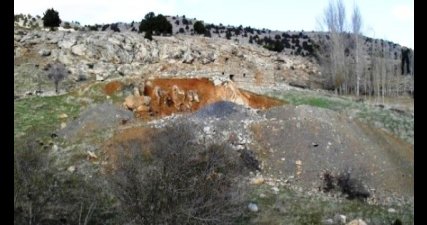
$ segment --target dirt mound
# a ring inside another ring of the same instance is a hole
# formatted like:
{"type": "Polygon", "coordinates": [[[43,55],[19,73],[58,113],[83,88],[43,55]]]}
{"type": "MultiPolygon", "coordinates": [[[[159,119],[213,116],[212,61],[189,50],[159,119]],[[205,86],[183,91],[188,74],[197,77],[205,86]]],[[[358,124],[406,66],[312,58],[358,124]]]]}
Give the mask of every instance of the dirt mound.
{"type": "Polygon", "coordinates": [[[192,112],[197,110],[206,105],[221,101],[227,101],[260,109],[264,109],[284,104],[282,101],[268,97],[257,95],[253,93],[236,88],[232,81],[212,80],[205,78],[195,78],[191,79],[152,79],[145,82],[144,92],[142,96],[136,94],[127,98],[123,106],[133,110],[136,114],[136,116],[144,118],[148,116],[165,116],[181,112],[192,112]]]}
{"type": "Polygon", "coordinates": [[[326,171],[336,174],[351,171],[351,175],[376,192],[375,195],[380,199],[385,200],[384,196],[389,196],[390,192],[398,196],[413,196],[414,175],[413,164],[414,159],[413,147],[400,141],[383,131],[357,121],[349,119],[333,111],[309,106],[284,106],[274,108],[265,112],[266,120],[252,125],[251,129],[253,133],[253,147],[265,165],[264,169],[265,173],[287,178],[293,176],[298,179],[300,185],[308,187],[319,187],[321,183],[321,175],[326,171]]]}

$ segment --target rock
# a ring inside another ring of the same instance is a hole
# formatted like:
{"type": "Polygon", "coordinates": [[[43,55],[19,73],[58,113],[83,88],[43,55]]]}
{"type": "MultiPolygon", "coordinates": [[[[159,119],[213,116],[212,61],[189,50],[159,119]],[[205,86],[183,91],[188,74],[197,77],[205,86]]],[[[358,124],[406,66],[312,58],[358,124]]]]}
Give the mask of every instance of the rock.
{"type": "Polygon", "coordinates": [[[102,76],[98,74],[96,76],[96,81],[101,81],[105,80],[105,77],[102,76]]]}
{"type": "Polygon", "coordinates": [[[213,53],[211,52],[206,55],[201,56],[204,57],[201,59],[201,63],[205,65],[213,62],[216,60],[216,55],[213,53]]]}
{"type": "Polygon", "coordinates": [[[187,93],[187,97],[189,100],[189,102],[200,102],[199,97],[196,90],[189,90],[187,93]]]}
{"type": "Polygon", "coordinates": [[[296,175],[298,178],[301,174],[302,172],[302,162],[301,160],[298,160],[295,162],[296,166],[296,175]]]}
{"type": "Polygon", "coordinates": [[[353,220],[346,224],[347,225],[366,225],[368,224],[361,219],[356,219],[354,220],[353,220]]]}
{"type": "Polygon", "coordinates": [[[191,53],[192,52],[188,51],[184,54],[183,59],[183,61],[181,62],[188,64],[192,64],[194,60],[194,58],[191,53]]]}
{"type": "Polygon", "coordinates": [[[64,113],[63,113],[58,116],[61,120],[62,119],[68,118],[68,115],[64,113]]]}
{"type": "Polygon", "coordinates": [[[38,55],[45,56],[50,56],[51,55],[51,51],[46,49],[43,49],[38,52],[40,54],[38,55]]]}
{"type": "Polygon", "coordinates": [[[137,97],[140,97],[140,92],[138,87],[134,87],[133,91],[133,95],[137,97]]]}
{"type": "Polygon", "coordinates": [[[94,160],[98,159],[98,158],[95,153],[94,153],[91,151],[87,151],[88,156],[88,160],[94,160]]]}
{"type": "Polygon", "coordinates": [[[55,143],[52,147],[52,151],[54,152],[58,151],[59,148],[58,147],[55,143]]]}
{"type": "Polygon", "coordinates": [[[387,211],[390,213],[396,213],[397,211],[393,208],[389,208],[387,211]]]}
{"type": "Polygon", "coordinates": [[[142,98],[139,96],[129,95],[131,96],[126,97],[125,102],[124,101],[123,106],[131,110],[137,109],[139,107],[144,105],[143,98],[142,98]]]}
{"type": "Polygon", "coordinates": [[[211,127],[207,126],[203,128],[203,132],[206,134],[210,134],[214,132],[211,131],[211,127]]]}
{"type": "Polygon", "coordinates": [[[249,203],[248,208],[251,212],[258,212],[259,211],[258,206],[254,203],[249,203]]]}
{"type": "Polygon", "coordinates": [[[144,105],[148,106],[149,104],[150,106],[151,98],[150,96],[142,96],[143,99],[142,100],[144,105]]]}
{"type": "Polygon", "coordinates": [[[67,171],[71,173],[72,173],[76,170],[75,166],[71,166],[67,168],[67,171]]]}
{"type": "Polygon", "coordinates": [[[77,44],[79,45],[76,45],[71,48],[71,52],[76,55],[81,56],[87,55],[86,54],[86,46],[82,44],[77,44]]]}
{"type": "Polygon", "coordinates": [[[62,130],[64,128],[66,127],[66,123],[64,121],[63,124],[62,122],[60,126],[62,130]]]}
{"type": "Polygon", "coordinates": [[[97,75],[97,80],[104,80],[115,73],[117,72],[115,64],[107,63],[95,63],[93,67],[92,72],[97,75]]]}
{"type": "Polygon", "coordinates": [[[70,65],[74,64],[74,60],[73,62],[74,57],[68,52],[59,50],[53,50],[52,53],[52,55],[56,56],[56,55],[58,56],[57,60],[61,63],[65,64],[66,65],[70,65]]]}
{"type": "Polygon", "coordinates": [[[262,177],[254,177],[256,178],[252,178],[250,182],[251,184],[258,185],[263,184],[265,181],[266,180],[262,177]]]}
{"type": "Polygon", "coordinates": [[[334,221],[333,220],[329,218],[329,219],[324,220],[323,223],[323,224],[328,225],[333,225],[334,223],[334,221]]]}
{"type": "Polygon", "coordinates": [[[277,187],[273,187],[271,188],[274,193],[277,194],[279,193],[279,188],[277,187]]]}
{"type": "Polygon", "coordinates": [[[149,112],[150,111],[150,107],[145,105],[141,105],[137,107],[135,111],[138,112],[149,112]]]}
{"type": "Polygon", "coordinates": [[[17,57],[21,57],[26,54],[29,50],[26,48],[16,47],[14,50],[14,56],[17,57]]]}
{"type": "Polygon", "coordinates": [[[64,39],[58,42],[58,46],[62,48],[67,49],[71,48],[72,46],[76,44],[75,36],[67,35],[65,36],[69,37],[68,39],[64,39]]]}
{"type": "Polygon", "coordinates": [[[345,224],[346,222],[347,217],[344,215],[336,215],[335,217],[335,221],[339,223],[340,224],[345,224]]]}

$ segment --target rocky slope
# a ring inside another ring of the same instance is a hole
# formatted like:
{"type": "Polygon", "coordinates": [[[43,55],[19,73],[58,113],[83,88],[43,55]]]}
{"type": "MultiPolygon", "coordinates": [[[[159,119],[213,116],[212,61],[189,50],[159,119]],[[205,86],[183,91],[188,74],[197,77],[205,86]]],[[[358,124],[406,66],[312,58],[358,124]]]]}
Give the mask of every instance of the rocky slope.
{"type": "Polygon", "coordinates": [[[45,77],[39,76],[47,64],[57,62],[64,63],[71,74],[65,82],[65,87],[72,86],[83,80],[102,80],[132,76],[144,78],[155,76],[164,77],[182,76],[187,77],[205,77],[218,76],[234,80],[238,87],[244,87],[256,85],[269,86],[283,83],[293,83],[303,86],[315,88],[320,86],[321,82],[317,65],[308,58],[297,56],[287,56],[283,53],[276,53],[248,44],[234,43],[223,39],[181,35],[169,37],[155,37],[153,41],[149,41],[140,34],[133,32],[86,32],[78,31],[74,32],[58,31],[54,32],[42,31],[33,31],[16,28],[14,36],[14,54],[15,76],[15,92],[15,96],[21,96],[30,91],[39,91],[44,92],[52,90],[45,77]],[[27,83],[28,79],[32,79],[39,82],[27,83]]]}
{"type": "Polygon", "coordinates": [[[14,31],[15,135],[15,147],[19,149],[26,144],[27,139],[35,137],[41,146],[59,157],[58,166],[62,171],[90,178],[114,164],[115,157],[120,153],[117,147],[131,145],[137,149],[148,146],[154,134],[170,125],[189,127],[195,135],[195,140],[185,140],[202,144],[225,143],[240,153],[240,159],[255,170],[247,179],[255,189],[250,211],[257,212],[250,224],[344,224],[346,220],[341,214],[345,213],[349,220],[362,218],[370,224],[385,224],[398,218],[407,223],[413,223],[414,153],[413,144],[413,113],[399,111],[393,112],[384,106],[372,116],[369,106],[349,100],[334,105],[334,97],[324,91],[301,90],[290,85],[314,89],[320,87],[322,82],[318,67],[313,58],[292,55],[288,52],[276,53],[242,41],[231,41],[223,38],[182,35],[167,37],[155,36],[153,42],[144,39],[142,34],[130,31],[47,31],[26,29],[16,26],[14,31]],[[347,172],[352,175],[351,185],[357,195],[366,197],[366,202],[355,203],[344,199],[347,194],[337,188],[329,192],[324,192],[325,174],[337,177],[347,172]],[[47,77],[44,69],[54,62],[62,62],[69,71],[68,77],[60,85],[60,94],[54,93],[55,86],[47,77]],[[405,137],[412,141],[406,142],[390,131],[393,127],[397,132],[411,130],[405,137]],[[377,121],[394,125],[388,130],[375,128],[377,121]],[[274,96],[283,95],[283,101],[255,94],[270,94],[274,92],[274,96]],[[295,95],[308,97],[297,107],[295,95]],[[356,113],[352,111],[363,106],[363,111],[356,113]],[[360,112],[368,118],[363,121],[360,112]],[[395,119],[405,117],[405,122],[395,119]],[[143,119],[134,117],[142,114],[143,119]]]}

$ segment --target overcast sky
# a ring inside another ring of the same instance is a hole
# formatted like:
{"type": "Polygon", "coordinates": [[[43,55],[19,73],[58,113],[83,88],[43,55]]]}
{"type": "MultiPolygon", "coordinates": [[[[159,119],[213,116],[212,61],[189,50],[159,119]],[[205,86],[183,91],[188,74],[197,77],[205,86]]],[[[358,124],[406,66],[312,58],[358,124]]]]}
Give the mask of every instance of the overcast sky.
{"type": "MultiPolygon", "coordinates": [[[[196,18],[202,20],[206,23],[210,23],[239,26],[251,26],[255,28],[266,28],[271,30],[290,31],[303,31],[319,30],[316,21],[321,15],[330,0],[208,0],[88,0],[14,0],[14,14],[20,13],[43,16],[47,8],[53,8],[59,12],[60,18],[64,21],[78,21],[83,25],[87,24],[140,21],[146,13],[151,11],[165,15],[184,15],[188,18],[196,18]]],[[[363,20],[362,32],[367,36],[385,39],[414,49],[414,0],[344,0],[347,11],[347,17],[349,21],[354,4],[358,4],[363,20]]]]}

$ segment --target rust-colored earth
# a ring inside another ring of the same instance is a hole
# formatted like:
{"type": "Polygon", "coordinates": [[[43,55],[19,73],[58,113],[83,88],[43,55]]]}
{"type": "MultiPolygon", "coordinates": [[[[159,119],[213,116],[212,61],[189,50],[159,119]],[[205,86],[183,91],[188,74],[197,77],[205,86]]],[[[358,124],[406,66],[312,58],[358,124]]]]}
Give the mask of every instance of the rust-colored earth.
{"type": "Polygon", "coordinates": [[[107,95],[111,95],[118,91],[122,90],[123,86],[123,83],[122,83],[118,81],[114,81],[107,83],[104,87],[104,91],[107,95]]]}
{"type": "Polygon", "coordinates": [[[135,110],[137,116],[144,118],[148,115],[153,116],[166,116],[175,113],[195,111],[208,104],[220,101],[230,101],[235,103],[249,106],[253,108],[264,109],[284,104],[283,101],[264,96],[258,95],[251,92],[239,89],[230,81],[215,85],[212,81],[206,78],[178,79],[166,78],[154,79],[146,81],[143,95],[151,98],[149,105],[139,108],[142,110],[135,110]]]}

